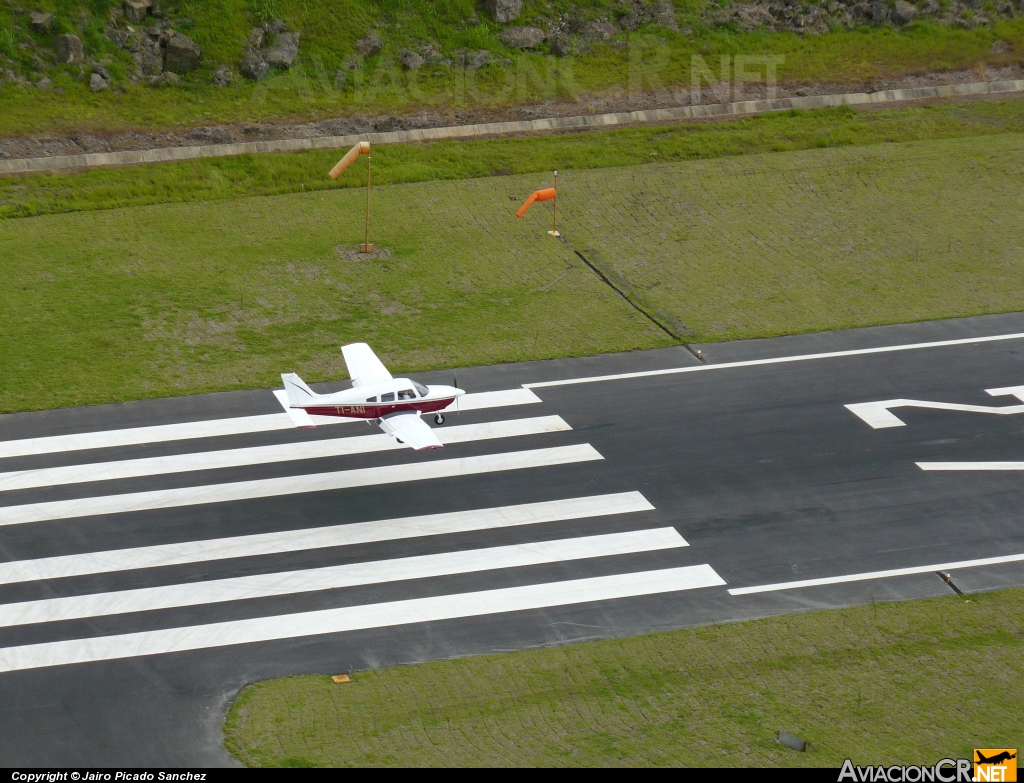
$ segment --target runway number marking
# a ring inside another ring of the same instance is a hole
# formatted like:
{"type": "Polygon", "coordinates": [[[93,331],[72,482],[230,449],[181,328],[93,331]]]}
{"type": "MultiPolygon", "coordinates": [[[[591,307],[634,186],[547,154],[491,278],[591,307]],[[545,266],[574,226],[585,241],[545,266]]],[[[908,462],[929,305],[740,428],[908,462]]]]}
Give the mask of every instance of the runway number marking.
{"type": "MultiPolygon", "coordinates": [[[[1024,413],[1024,404],[996,407],[906,399],[893,399],[864,403],[848,404],[844,406],[874,429],[906,426],[904,422],[891,412],[891,408],[908,407],[1003,415],[1014,415],[1024,413]]],[[[988,395],[997,396],[1013,395],[1024,403],[1024,386],[986,389],[988,395]]]]}

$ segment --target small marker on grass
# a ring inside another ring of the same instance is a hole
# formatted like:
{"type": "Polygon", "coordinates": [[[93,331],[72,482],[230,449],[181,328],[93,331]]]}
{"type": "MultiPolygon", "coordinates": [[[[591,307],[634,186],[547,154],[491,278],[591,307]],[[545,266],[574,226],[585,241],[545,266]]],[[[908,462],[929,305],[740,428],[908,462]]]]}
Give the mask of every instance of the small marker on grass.
{"type": "Polygon", "coordinates": [[[805,740],[780,730],[777,734],[777,740],[778,742],[799,752],[806,752],[807,744],[805,740]]]}
{"type": "Polygon", "coordinates": [[[351,677],[347,674],[338,674],[331,677],[332,681],[336,684],[342,684],[351,682],[351,677]]]}

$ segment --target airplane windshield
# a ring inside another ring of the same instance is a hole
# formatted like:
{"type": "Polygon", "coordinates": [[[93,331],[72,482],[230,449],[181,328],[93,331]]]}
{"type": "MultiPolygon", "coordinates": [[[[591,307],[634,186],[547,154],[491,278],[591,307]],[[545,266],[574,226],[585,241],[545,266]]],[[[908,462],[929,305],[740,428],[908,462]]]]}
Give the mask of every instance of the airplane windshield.
{"type": "Polygon", "coordinates": [[[423,385],[413,381],[413,385],[421,397],[426,397],[429,392],[428,388],[423,385]]]}
{"type": "Polygon", "coordinates": [[[398,392],[398,400],[408,400],[415,399],[415,393],[410,389],[406,390],[402,390],[398,392]]]}

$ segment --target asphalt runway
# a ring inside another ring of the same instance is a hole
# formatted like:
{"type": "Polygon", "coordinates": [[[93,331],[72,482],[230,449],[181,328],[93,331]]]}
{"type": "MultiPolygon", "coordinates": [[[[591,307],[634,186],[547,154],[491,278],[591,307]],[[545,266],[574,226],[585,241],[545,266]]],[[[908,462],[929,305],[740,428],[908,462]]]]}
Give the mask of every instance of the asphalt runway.
{"type": "MultiPolygon", "coordinates": [[[[447,448],[422,454],[395,447],[375,427],[348,422],[295,430],[270,389],[0,417],[0,760],[4,765],[167,766],[234,764],[220,744],[224,711],[242,685],[270,677],[351,670],[632,634],[795,611],[951,594],[940,569],[964,592],[1024,585],[1024,395],[1024,315],[1007,315],[702,346],[703,365],[686,348],[459,370],[467,408],[439,428],[447,448]]],[[[446,371],[415,376],[425,383],[452,382],[446,371]]]]}

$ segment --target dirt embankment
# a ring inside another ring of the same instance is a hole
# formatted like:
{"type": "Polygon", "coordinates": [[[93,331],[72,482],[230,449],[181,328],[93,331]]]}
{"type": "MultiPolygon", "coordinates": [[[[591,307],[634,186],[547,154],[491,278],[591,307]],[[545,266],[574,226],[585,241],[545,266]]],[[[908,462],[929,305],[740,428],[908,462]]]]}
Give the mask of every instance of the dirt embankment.
{"type": "MultiPolygon", "coordinates": [[[[699,100],[689,89],[669,90],[627,96],[614,94],[581,96],[574,100],[552,101],[529,105],[467,107],[442,111],[423,111],[400,115],[358,115],[301,123],[267,122],[101,133],[78,133],[17,137],[0,139],[0,157],[8,159],[32,158],[89,153],[299,138],[306,138],[520,120],[664,108],[700,102],[707,104],[767,97],[766,84],[744,84],[742,94],[726,87],[717,91],[705,85],[699,100]]],[[[866,83],[843,83],[810,85],[780,84],[775,89],[775,97],[784,97],[877,91],[935,85],[1024,79],[1024,66],[1017,65],[995,69],[954,71],[876,80],[866,83]]]]}

